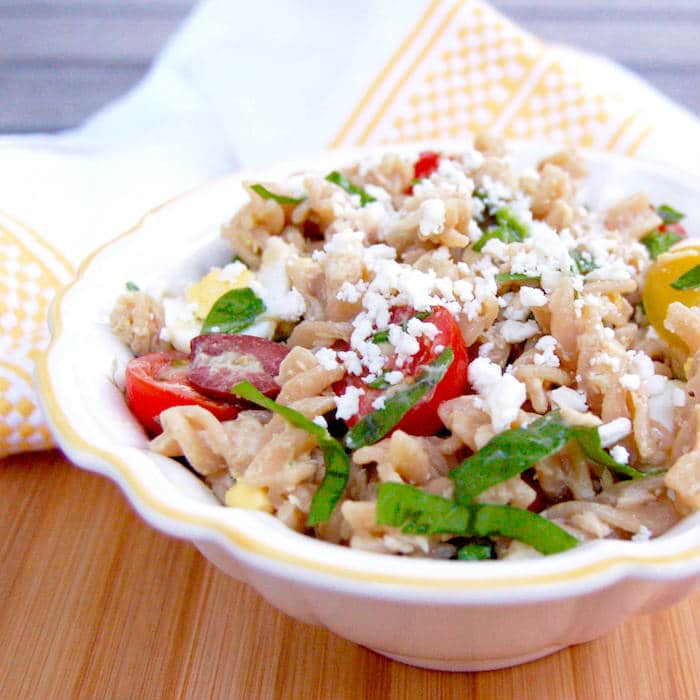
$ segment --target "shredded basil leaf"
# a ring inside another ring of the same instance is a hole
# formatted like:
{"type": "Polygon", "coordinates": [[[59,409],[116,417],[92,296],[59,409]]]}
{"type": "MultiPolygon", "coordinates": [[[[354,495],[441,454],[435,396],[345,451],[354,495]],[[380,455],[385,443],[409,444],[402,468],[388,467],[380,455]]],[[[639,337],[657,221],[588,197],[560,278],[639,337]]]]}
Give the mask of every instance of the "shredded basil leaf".
{"type": "Polygon", "coordinates": [[[303,196],[298,198],[291,197],[286,195],[282,195],[274,193],[269,190],[261,184],[255,184],[250,187],[254,191],[264,199],[266,200],[271,199],[280,204],[299,204],[307,198],[303,196]]]}
{"type": "Polygon", "coordinates": [[[247,267],[247,265],[243,259],[238,255],[236,254],[237,255],[233,255],[230,261],[230,263],[240,262],[241,263],[247,267]]]}
{"type": "Polygon", "coordinates": [[[472,455],[451,471],[449,477],[455,482],[455,499],[458,503],[467,504],[486,489],[521,473],[545,457],[562,449],[570,439],[568,426],[562,423],[557,412],[553,412],[531,423],[528,427],[507,430],[496,436],[481,449],[472,455]]]}
{"type": "Polygon", "coordinates": [[[475,542],[460,547],[457,554],[457,559],[463,561],[471,561],[488,560],[493,558],[493,544],[482,544],[475,542]]]}
{"type": "Polygon", "coordinates": [[[665,224],[679,223],[685,216],[685,215],[667,204],[662,204],[657,208],[656,212],[665,224]]]}
{"type": "MultiPolygon", "coordinates": [[[[389,329],[378,331],[372,336],[372,342],[379,344],[384,343],[389,341],[389,329]]],[[[416,318],[420,320],[424,320],[430,317],[433,312],[432,308],[429,310],[417,312],[410,318],[416,318]]],[[[408,319],[401,324],[401,328],[406,331],[408,323],[411,319],[408,319]]]]}
{"type": "Polygon", "coordinates": [[[494,276],[496,282],[539,282],[541,278],[538,276],[531,276],[526,274],[520,273],[499,273],[494,276]]]}
{"type": "Polygon", "coordinates": [[[377,503],[377,524],[396,527],[408,534],[430,535],[451,534],[471,537],[504,536],[523,542],[545,554],[553,554],[573,548],[578,544],[578,540],[556,524],[535,513],[510,506],[478,504],[460,506],[442,497],[426,493],[420,489],[406,484],[385,482],[379,485],[377,503]]]}
{"type": "Polygon", "coordinates": [[[527,226],[515,215],[509,207],[501,207],[495,214],[496,222],[501,226],[505,226],[518,237],[518,240],[522,240],[527,236],[528,230],[527,226]]]}
{"type": "Polygon", "coordinates": [[[668,251],[672,245],[682,239],[682,236],[672,231],[666,231],[662,232],[656,229],[641,239],[641,241],[647,248],[652,259],[655,260],[662,254],[668,251]]]}
{"type": "Polygon", "coordinates": [[[339,171],[334,171],[327,175],[325,179],[330,182],[339,186],[351,195],[359,195],[360,199],[360,206],[363,207],[368,203],[376,201],[376,198],[367,193],[365,190],[355,185],[339,171]]]}
{"type": "Polygon", "coordinates": [[[475,497],[490,487],[514,477],[534,465],[542,459],[559,451],[571,440],[577,440],[587,457],[621,475],[631,478],[641,478],[660,472],[656,469],[645,473],[616,461],[602,448],[597,428],[572,427],[563,422],[560,411],[553,411],[538,419],[526,427],[511,429],[497,435],[480,450],[469,457],[451,471],[448,476],[455,482],[455,501],[464,505],[471,503],[475,497]]]}
{"type": "Polygon", "coordinates": [[[628,465],[616,461],[611,456],[602,446],[598,429],[595,427],[588,428],[578,426],[569,428],[572,439],[576,440],[588,458],[597,463],[607,467],[612,471],[619,475],[628,477],[632,479],[638,479],[662,473],[666,470],[657,468],[642,472],[628,465]]]}
{"type": "Polygon", "coordinates": [[[423,178],[418,177],[412,179],[410,185],[413,186],[414,186],[422,182],[423,178]]]}
{"type": "Polygon", "coordinates": [[[140,289],[138,285],[131,281],[127,281],[125,284],[127,291],[134,292],[140,291],[140,289]]]}
{"type": "Polygon", "coordinates": [[[391,386],[386,380],[384,373],[378,377],[370,382],[366,383],[366,386],[373,389],[385,389],[391,386]]]}
{"type": "Polygon", "coordinates": [[[324,476],[313,497],[307,520],[307,526],[312,527],[328,520],[345,490],[349,475],[349,458],[341,444],[330,435],[326,429],[318,425],[296,410],[280,404],[266,397],[247,380],[235,385],[230,391],[234,394],[280,415],[294,426],[306,431],[316,439],[323,455],[325,470],[324,476]]]}
{"type": "Polygon", "coordinates": [[[700,266],[699,264],[677,278],[670,286],[677,290],[688,290],[700,288],[700,266]]]}
{"type": "Polygon", "coordinates": [[[376,442],[389,433],[401,420],[407,412],[437,386],[444,376],[452,362],[454,357],[452,349],[447,346],[438,357],[425,367],[414,383],[386,399],[384,408],[376,410],[359,420],[348,432],[345,437],[345,446],[353,450],[376,442]]]}
{"type": "Polygon", "coordinates": [[[524,239],[528,232],[527,228],[512,212],[508,207],[503,207],[494,214],[498,226],[491,227],[472,247],[477,252],[481,251],[488,241],[495,238],[505,243],[520,242],[524,239]]]}
{"type": "Polygon", "coordinates": [[[570,256],[574,262],[579,274],[585,275],[597,268],[597,267],[590,253],[582,251],[578,248],[574,248],[569,251],[570,256]]]}
{"type": "Polygon", "coordinates": [[[522,239],[510,229],[504,226],[500,226],[496,227],[492,227],[472,246],[474,251],[479,252],[481,251],[489,240],[496,239],[500,240],[505,243],[520,242],[522,239]]]}
{"type": "Polygon", "coordinates": [[[259,315],[266,310],[265,304],[249,287],[230,290],[217,299],[205,319],[201,330],[202,334],[214,332],[223,333],[238,333],[251,325],[259,315]]]}

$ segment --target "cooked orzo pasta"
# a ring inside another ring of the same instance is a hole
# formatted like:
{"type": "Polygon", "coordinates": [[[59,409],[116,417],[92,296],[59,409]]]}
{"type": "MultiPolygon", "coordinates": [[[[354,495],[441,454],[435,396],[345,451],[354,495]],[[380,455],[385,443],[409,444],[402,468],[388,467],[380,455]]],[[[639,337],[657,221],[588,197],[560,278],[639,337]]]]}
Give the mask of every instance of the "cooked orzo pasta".
{"type": "Polygon", "coordinates": [[[112,327],[136,355],[125,370],[126,399],[133,413],[152,435],[151,449],[166,456],[183,457],[227,506],[266,510],[293,529],[331,542],[377,552],[467,560],[535,556],[559,552],[596,537],[645,540],[665,532],[700,503],[700,305],[700,246],[687,239],[680,212],[639,192],[599,212],[586,205],[584,164],[574,152],[558,152],[527,171],[516,172],[503,144],[485,136],[455,152],[385,155],[334,172],[298,174],[283,182],[248,182],[249,201],[222,230],[234,256],[173,295],[149,295],[132,283],[113,308],[112,327]]]}

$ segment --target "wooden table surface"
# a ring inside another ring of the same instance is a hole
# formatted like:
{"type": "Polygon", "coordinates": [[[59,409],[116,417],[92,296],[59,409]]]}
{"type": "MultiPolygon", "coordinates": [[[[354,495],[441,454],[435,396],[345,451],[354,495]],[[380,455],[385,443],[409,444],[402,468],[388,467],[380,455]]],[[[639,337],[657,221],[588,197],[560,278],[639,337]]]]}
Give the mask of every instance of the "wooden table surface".
{"type": "Polygon", "coordinates": [[[363,698],[569,700],[697,700],[700,696],[700,591],[667,611],[636,619],[597,641],[574,647],[521,667],[490,672],[454,674],[419,670],[386,659],[320,629],[301,624],[276,611],[247,586],[228,578],[202,557],[192,545],[159,534],[136,517],[117,488],[104,478],[75,468],[56,451],[18,456],[0,462],[0,700],[142,700],[222,698],[359,699],[363,698]]]}

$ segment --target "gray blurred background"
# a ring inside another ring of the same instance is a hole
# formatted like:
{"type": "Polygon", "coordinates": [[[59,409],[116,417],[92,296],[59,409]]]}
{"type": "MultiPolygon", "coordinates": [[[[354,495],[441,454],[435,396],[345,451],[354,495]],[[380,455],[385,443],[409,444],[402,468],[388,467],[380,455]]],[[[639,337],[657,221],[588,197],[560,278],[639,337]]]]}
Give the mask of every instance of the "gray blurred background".
{"type": "MultiPolygon", "coordinates": [[[[135,84],[148,68],[149,63],[197,0],[0,0],[0,132],[53,131],[77,125],[88,115],[135,84]]],[[[609,56],[648,79],[657,88],[696,113],[700,113],[700,0],[494,0],[492,4],[544,40],[570,44],[609,56]]],[[[238,0],[244,12],[246,0],[238,0]]]]}

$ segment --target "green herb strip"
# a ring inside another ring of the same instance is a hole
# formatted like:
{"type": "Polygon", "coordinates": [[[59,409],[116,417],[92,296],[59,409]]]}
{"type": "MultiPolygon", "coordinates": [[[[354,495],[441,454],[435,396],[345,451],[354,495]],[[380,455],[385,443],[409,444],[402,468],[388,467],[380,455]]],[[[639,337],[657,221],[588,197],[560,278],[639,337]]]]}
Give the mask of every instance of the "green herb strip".
{"type": "Polygon", "coordinates": [[[266,397],[247,380],[235,385],[230,391],[234,394],[280,415],[295,427],[305,430],[316,439],[323,455],[325,470],[325,475],[313,497],[306,524],[311,527],[327,521],[344,493],[349,475],[349,458],[341,444],[330,435],[326,429],[318,425],[296,410],[280,404],[266,397]]]}
{"type": "Polygon", "coordinates": [[[641,478],[660,472],[656,470],[645,473],[616,461],[602,448],[597,428],[572,427],[563,422],[559,411],[553,411],[523,428],[511,429],[497,435],[479,451],[472,455],[450,472],[449,477],[455,482],[455,501],[464,505],[471,503],[478,495],[490,487],[516,476],[546,457],[556,453],[572,440],[577,440],[588,458],[609,468],[617,474],[631,478],[641,478]]]}
{"type": "Polygon", "coordinates": [[[514,214],[510,208],[506,207],[501,207],[495,214],[496,222],[501,226],[505,226],[513,233],[518,236],[519,240],[523,240],[528,234],[528,227],[514,214]]]}
{"type": "Polygon", "coordinates": [[[598,267],[589,253],[580,250],[580,249],[575,248],[569,251],[570,256],[574,262],[579,274],[586,275],[598,267]]]}
{"type": "MultiPolygon", "coordinates": [[[[401,324],[401,328],[405,331],[407,330],[408,322],[413,318],[420,320],[424,320],[430,317],[433,313],[432,308],[428,310],[415,313],[412,317],[401,324]]],[[[389,330],[385,329],[377,332],[372,337],[372,342],[378,344],[384,343],[389,341],[389,330]]]]}
{"type": "Polygon", "coordinates": [[[360,198],[360,206],[363,207],[369,203],[377,200],[363,189],[354,184],[341,173],[338,171],[333,171],[327,175],[325,179],[330,182],[337,185],[352,195],[358,195],[360,198]]]}
{"type": "Polygon", "coordinates": [[[387,381],[384,374],[383,374],[372,381],[366,383],[366,387],[373,389],[385,389],[391,386],[387,381]]]}
{"type": "Polygon", "coordinates": [[[457,555],[457,559],[463,561],[471,561],[488,560],[493,558],[493,546],[489,544],[470,543],[459,548],[457,555]]]}
{"type": "Polygon", "coordinates": [[[127,291],[134,292],[140,291],[140,290],[139,286],[132,281],[127,281],[125,284],[127,291]]]}
{"type": "Polygon", "coordinates": [[[426,493],[420,489],[406,484],[385,482],[379,485],[377,504],[377,524],[396,527],[408,534],[428,535],[449,534],[473,537],[483,537],[495,535],[512,538],[529,545],[545,554],[558,553],[575,547],[578,543],[577,539],[555,524],[541,516],[526,510],[504,505],[474,505],[460,506],[442,497],[426,493]]]}
{"type": "Polygon", "coordinates": [[[225,333],[238,333],[251,325],[260,314],[264,312],[266,308],[263,302],[249,287],[230,290],[225,293],[215,302],[204,321],[201,331],[202,334],[214,332],[225,333]]]}
{"type": "Polygon", "coordinates": [[[697,265],[676,279],[670,286],[677,290],[690,290],[700,288],[700,265],[697,265]]]}
{"type": "Polygon", "coordinates": [[[503,207],[496,212],[495,217],[498,226],[492,227],[473,245],[473,249],[479,253],[490,239],[498,239],[505,243],[520,242],[524,239],[528,232],[527,228],[512,212],[508,207],[503,207]]]}
{"type": "Polygon", "coordinates": [[[453,360],[454,356],[452,349],[448,346],[434,361],[424,367],[414,383],[407,388],[398,392],[386,399],[384,408],[373,411],[358,421],[347,433],[345,439],[345,446],[353,450],[376,442],[386,435],[397,425],[410,409],[433,390],[444,377],[453,360]]]}
{"type": "Polygon", "coordinates": [[[269,190],[261,184],[254,184],[250,188],[264,199],[267,200],[271,199],[280,204],[289,204],[296,205],[301,203],[307,198],[304,196],[296,198],[285,195],[277,194],[269,190]]]}
{"type": "Polygon", "coordinates": [[[502,283],[507,282],[540,282],[540,276],[532,276],[521,273],[497,273],[495,277],[496,282],[502,283]]]}
{"type": "Polygon", "coordinates": [[[641,239],[641,241],[647,248],[652,259],[655,260],[662,254],[668,251],[672,245],[682,239],[682,236],[677,233],[670,231],[666,231],[662,232],[656,229],[641,239]]]}
{"type": "Polygon", "coordinates": [[[663,204],[657,208],[656,212],[665,224],[671,224],[680,222],[685,216],[684,214],[678,211],[669,205],[663,204]]]}
{"type": "Polygon", "coordinates": [[[372,337],[372,343],[379,344],[384,343],[389,341],[389,330],[377,331],[372,337]]]}

